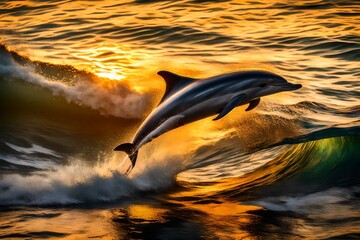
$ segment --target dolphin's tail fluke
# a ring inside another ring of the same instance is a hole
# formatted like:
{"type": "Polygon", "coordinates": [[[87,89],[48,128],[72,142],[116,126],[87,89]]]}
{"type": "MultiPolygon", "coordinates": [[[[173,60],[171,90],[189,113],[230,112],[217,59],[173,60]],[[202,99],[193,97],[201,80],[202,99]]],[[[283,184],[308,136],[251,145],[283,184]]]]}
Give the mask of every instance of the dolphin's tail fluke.
{"type": "Polygon", "coordinates": [[[136,150],[135,149],[135,145],[131,143],[125,143],[118,146],[113,150],[116,151],[123,151],[127,153],[130,160],[132,164],[127,170],[125,174],[126,175],[130,172],[135,165],[137,158],[138,151],[136,150]]]}

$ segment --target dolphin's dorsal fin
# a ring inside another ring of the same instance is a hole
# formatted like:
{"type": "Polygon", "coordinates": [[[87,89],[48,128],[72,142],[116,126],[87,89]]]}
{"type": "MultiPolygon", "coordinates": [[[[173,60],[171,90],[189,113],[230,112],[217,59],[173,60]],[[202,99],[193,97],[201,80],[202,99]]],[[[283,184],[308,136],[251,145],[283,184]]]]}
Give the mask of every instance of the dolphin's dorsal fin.
{"type": "Polygon", "coordinates": [[[196,79],[185,77],[166,71],[159,71],[157,74],[161,76],[165,80],[166,84],[166,90],[159,104],[160,104],[166,99],[173,94],[183,88],[195,82],[197,80],[196,79]]]}
{"type": "Polygon", "coordinates": [[[249,111],[255,108],[260,102],[260,98],[256,98],[258,99],[255,99],[251,101],[250,101],[249,105],[246,109],[245,111],[249,111]]]}
{"type": "Polygon", "coordinates": [[[234,108],[240,104],[246,99],[247,95],[245,94],[241,94],[231,99],[231,101],[226,104],[226,105],[221,111],[217,117],[212,120],[217,120],[222,118],[223,117],[228,113],[234,108]]]}

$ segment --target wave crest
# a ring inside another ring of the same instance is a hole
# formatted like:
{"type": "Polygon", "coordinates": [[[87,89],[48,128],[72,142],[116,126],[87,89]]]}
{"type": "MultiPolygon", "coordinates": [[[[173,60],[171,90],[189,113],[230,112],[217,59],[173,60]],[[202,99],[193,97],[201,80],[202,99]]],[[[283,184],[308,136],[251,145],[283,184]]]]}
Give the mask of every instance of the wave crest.
{"type": "Polygon", "coordinates": [[[16,174],[5,175],[1,178],[0,185],[0,206],[21,205],[59,205],[82,204],[101,202],[110,202],[125,198],[131,198],[135,197],[140,193],[161,191],[170,187],[174,182],[175,177],[184,167],[181,162],[181,159],[167,159],[159,164],[151,164],[144,168],[144,170],[129,178],[118,171],[119,165],[114,157],[108,161],[92,166],[85,164],[79,159],[72,161],[72,164],[67,166],[58,166],[55,170],[38,172],[34,174],[25,176],[16,174]]]}
{"type": "MultiPolygon", "coordinates": [[[[69,102],[77,104],[82,106],[86,106],[103,114],[128,119],[136,119],[141,118],[149,103],[149,98],[146,94],[142,94],[137,92],[121,82],[117,81],[94,79],[89,73],[86,78],[73,79],[71,84],[61,81],[57,81],[44,76],[36,70],[34,63],[29,60],[26,61],[26,64],[22,64],[13,57],[14,53],[8,51],[5,47],[0,47],[0,55],[2,60],[0,63],[0,76],[8,80],[18,79],[43,88],[50,90],[53,95],[63,97],[69,102]]],[[[52,74],[58,74],[65,69],[60,66],[55,66],[59,69],[52,74]]],[[[74,75],[67,72],[66,75],[74,75]]],[[[66,71],[71,71],[74,69],[69,69],[66,71]]]]}

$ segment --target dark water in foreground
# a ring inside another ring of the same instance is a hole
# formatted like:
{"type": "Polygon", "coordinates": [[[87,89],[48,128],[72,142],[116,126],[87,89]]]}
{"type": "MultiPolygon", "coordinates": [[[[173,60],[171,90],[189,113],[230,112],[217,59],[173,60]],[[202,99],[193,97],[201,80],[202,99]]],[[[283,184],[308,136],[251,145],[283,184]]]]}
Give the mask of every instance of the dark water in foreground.
{"type": "Polygon", "coordinates": [[[360,178],[358,172],[360,165],[360,67],[359,6],[353,1],[304,1],[293,3],[241,1],[183,1],[52,1],[44,2],[18,1],[0,2],[0,238],[19,239],[53,238],[76,239],[96,238],[105,239],[360,239],[360,178]],[[156,72],[160,70],[169,70],[190,77],[200,78],[243,69],[262,69],[276,72],[292,82],[304,85],[300,90],[265,97],[257,108],[247,113],[241,106],[219,122],[205,119],[167,133],[142,148],[135,170],[127,177],[121,174],[127,163],[121,160],[126,156],[112,151],[117,144],[129,141],[137,128],[161,98],[165,85],[156,72]]]}

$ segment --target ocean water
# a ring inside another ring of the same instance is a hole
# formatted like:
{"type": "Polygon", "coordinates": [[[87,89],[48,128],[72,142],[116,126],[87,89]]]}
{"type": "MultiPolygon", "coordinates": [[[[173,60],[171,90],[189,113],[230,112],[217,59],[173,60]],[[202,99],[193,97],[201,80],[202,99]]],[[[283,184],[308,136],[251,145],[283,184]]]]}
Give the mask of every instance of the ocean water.
{"type": "Polygon", "coordinates": [[[167,0],[149,1],[0,1],[0,238],[17,239],[63,238],[68,239],[360,239],[360,150],[360,7],[356,1],[227,1],[167,0]],[[129,141],[147,115],[155,108],[165,89],[165,82],[155,73],[165,70],[189,77],[204,78],[219,74],[250,69],[261,69],[277,73],[291,82],[304,85],[300,90],[264,97],[258,107],[247,113],[244,106],[239,107],[219,121],[204,119],[166,133],[140,149],[136,167],[128,177],[122,174],[128,163],[124,154],[112,150],[118,144],[129,141]]]}

